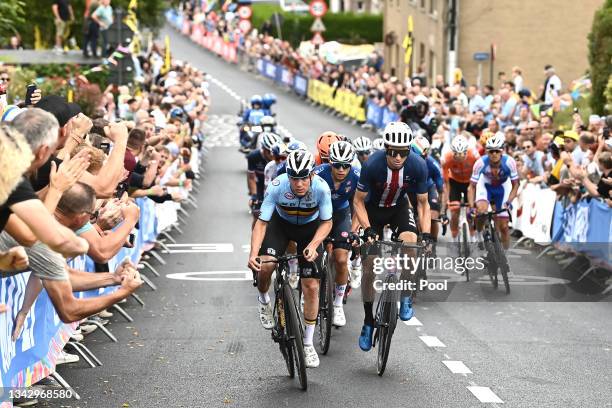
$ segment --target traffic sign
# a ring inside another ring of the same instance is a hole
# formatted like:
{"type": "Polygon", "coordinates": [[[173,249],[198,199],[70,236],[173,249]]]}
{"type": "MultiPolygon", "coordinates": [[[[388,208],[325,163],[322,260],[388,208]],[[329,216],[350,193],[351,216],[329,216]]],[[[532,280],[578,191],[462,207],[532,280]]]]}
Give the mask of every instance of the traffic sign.
{"type": "Polygon", "coordinates": [[[247,6],[240,6],[237,11],[237,13],[240,19],[250,19],[252,15],[252,11],[251,7],[247,6]]]}
{"type": "Polygon", "coordinates": [[[490,54],[486,52],[478,52],[473,54],[473,59],[476,61],[485,61],[489,60],[490,54]]]}
{"type": "Polygon", "coordinates": [[[316,18],[313,23],[310,29],[312,33],[313,32],[322,32],[326,31],[326,27],[325,26],[320,18],[316,18]]]}
{"type": "Polygon", "coordinates": [[[238,24],[238,28],[244,33],[246,34],[247,33],[251,30],[252,26],[251,21],[247,19],[241,19],[238,24]]]}
{"type": "Polygon", "coordinates": [[[311,41],[314,45],[320,45],[324,43],[325,41],[323,37],[320,32],[315,32],[311,41]]]}
{"type": "Polygon", "coordinates": [[[309,9],[310,13],[313,17],[318,18],[322,17],[326,14],[327,10],[327,5],[324,0],[312,0],[309,6],[309,9]]]}

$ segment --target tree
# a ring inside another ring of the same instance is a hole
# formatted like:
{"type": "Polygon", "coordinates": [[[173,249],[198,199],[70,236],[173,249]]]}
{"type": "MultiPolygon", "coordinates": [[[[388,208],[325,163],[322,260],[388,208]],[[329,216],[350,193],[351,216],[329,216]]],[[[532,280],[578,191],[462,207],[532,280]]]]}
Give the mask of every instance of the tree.
{"type": "Polygon", "coordinates": [[[0,40],[14,35],[17,30],[17,26],[24,23],[24,2],[20,0],[16,0],[12,1],[0,1],[0,40]]]}
{"type": "MultiPolygon", "coordinates": [[[[32,49],[34,42],[34,31],[36,26],[41,32],[41,38],[47,43],[43,45],[49,46],[53,44],[55,32],[54,19],[51,9],[54,0],[26,0],[12,1],[0,0],[0,30],[2,26],[3,17],[7,17],[2,10],[2,6],[14,7],[14,3],[22,3],[23,9],[28,10],[25,22],[23,18],[14,24],[16,29],[21,35],[25,46],[32,49]]],[[[155,32],[163,26],[165,17],[164,13],[168,6],[168,2],[164,0],[139,0],[138,5],[137,14],[139,21],[141,27],[150,29],[155,32]]],[[[71,32],[70,36],[75,38],[81,44],[83,35],[82,32],[83,23],[84,1],[71,0],[75,16],[75,20],[70,26],[71,32]]],[[[119,7],[126,11],[131,0],[113,0],[111,4],[115,9],[119,7]]]]}
{"type": "Polygon", "coordinates": [[[604,4],[595,14],[592,26],[592,30],[588,37],[589,41],[589,60],[592,85],[591,106],[594,113],[600,114],[604,114],[606,102],[605,90],[612,74],[612,0],[606,0],[604,4]]]}

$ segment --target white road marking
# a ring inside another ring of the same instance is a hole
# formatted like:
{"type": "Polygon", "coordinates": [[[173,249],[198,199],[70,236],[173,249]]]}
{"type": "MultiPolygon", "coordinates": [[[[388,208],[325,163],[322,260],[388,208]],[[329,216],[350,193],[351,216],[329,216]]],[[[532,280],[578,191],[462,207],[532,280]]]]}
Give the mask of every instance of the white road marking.
{"type": "Polygon", "coordinates": [[[246,245],[242,245],[242,248],[243,252],[247,253],[250,252],[250,244],[244,244],[246,245]]]}
{"type": "Polygon", "coordinates": [[[175,273],[166,275],[167,278],[177,280],[200,281],[245,281],[252,280],[252,273],[249,269],[245,271],[213,271],[191,272],[175,273]],[[229,277],[208,277],[212,275],[229,275],[229,277]]]}
{"type": "Polygon", "coordinates": [[[403,322],[408,326],[422,326],[422,324],[416,317],[413,317],[409,320],[403,322]]]}
{"type": "Polygon", "coordinates": [[[482,403],[504,403],[489,387],[475,386],[467,386],[468,390],[482,403]]]}
{"type": "Polygon", "coordinates": [[[229,253],[234,251],[234,246],[230,243],[213,243],[209,244],[200,244],[196,246],[184,247],[180,247],[180,249],[170,249],[169,252],[163,251],[166,253],[172,254],[187,253],[229,253]],[[188,249],[182,249],[184,248],[190,248],[188,249]]]}
{"type": "Polygon", "coordinates": [[[420,339],[429,347],[439,347],[443,348],[447,346],[439,340],[436,336],[419,336],[420,339]]]}
{"type": "Polygon", "coordinates": [[[472,373],[470,369],[461,361],[453,361],[445,360],[443,362],[450,371],[454,374],[470,374],[472,373]]]}

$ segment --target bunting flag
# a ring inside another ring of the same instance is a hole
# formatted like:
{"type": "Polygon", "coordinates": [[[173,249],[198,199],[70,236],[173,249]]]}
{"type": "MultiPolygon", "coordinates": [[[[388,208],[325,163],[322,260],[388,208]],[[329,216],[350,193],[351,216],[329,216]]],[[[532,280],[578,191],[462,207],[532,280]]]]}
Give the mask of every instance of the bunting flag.
{"type": "Polygon", "coordinates": [[[413,28],[414,28],[412,15],[409,15],[407,29],[407,33],[403,41],[402,46],[405,50],[404,58],[405,66],[405,76],[409,78],[410,63],[413,47],[413,28]]]}
{"type": "Polygon", "coordinates": [[[126,16],[124,19],[124,23],[133,31],[136,36],[138,32],[138,19],[136,13],[138,6],[138,0],[131,0],[128,7],[126,16]]]}

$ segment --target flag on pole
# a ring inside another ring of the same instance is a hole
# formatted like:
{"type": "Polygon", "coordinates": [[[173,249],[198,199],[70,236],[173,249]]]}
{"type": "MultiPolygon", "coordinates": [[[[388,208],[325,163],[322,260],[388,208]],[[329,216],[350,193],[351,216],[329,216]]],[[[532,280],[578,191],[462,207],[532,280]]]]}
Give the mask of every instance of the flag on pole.
{"type": "Polygon", "coordinates": [[[409,15],[407,29],[407,33],[403,41],[402,47],[405,49],[404,59],[405,65],[405,76],[408,77],[409,71],[409,66],[412,54],[413,46],[413,20],[412,15],[409,15]]]}
{"type": "Polygon", "coordinates": [[[130,2],[127,11],[126,17],[124,18],[124,22],[134,33],[138,33],[138,19],[136,13],[138,6],[138,0],[130,0],[130,2]]]}

